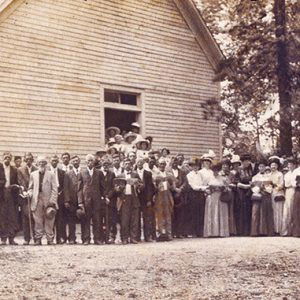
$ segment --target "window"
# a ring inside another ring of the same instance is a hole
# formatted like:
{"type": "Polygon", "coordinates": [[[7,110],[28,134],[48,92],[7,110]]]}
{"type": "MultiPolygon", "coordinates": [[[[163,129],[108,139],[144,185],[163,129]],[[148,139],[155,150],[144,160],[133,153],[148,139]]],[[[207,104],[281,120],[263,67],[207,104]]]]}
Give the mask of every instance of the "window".
{"type": "Polygon", "coordinates": [[[104,93],[104,101],[106,102],[117,103],[121,104],[132,105],[136,106],[137,104],[137,94],[120,92],[105,90],[104,93]]]}
{"type": "Polygon", "coordinates": [[[105,131],[108,127],[115,126],[119,128],[123,134],[131,130],[131,123],[138,122],[141,126],[141,134],[143,134],[145,129],[144,118],[144,94],[143,90],[129,87],[120,87],[108,84],[107,84],[101,86],[101,122],[102,126],[101,135],[101,139],[104,144],[105,138],[105,131]]]}

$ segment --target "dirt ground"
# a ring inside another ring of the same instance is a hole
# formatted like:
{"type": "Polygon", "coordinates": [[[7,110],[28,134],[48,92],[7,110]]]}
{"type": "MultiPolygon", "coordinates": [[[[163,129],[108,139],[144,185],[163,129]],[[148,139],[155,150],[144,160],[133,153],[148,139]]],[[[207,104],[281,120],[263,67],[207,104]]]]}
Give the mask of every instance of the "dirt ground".
{"type": "Polygon", "coordinates": [[[78,245],[44,246],[40,247],[30,246],[0,246],[0,299],[135,299],[268,299],[300,299],[300,238],[289,238],[271,237],[269,238],[235,238],[213,239],[188,239],[169,242],[121,246],[123,245],[86,246],[78,245]]]}

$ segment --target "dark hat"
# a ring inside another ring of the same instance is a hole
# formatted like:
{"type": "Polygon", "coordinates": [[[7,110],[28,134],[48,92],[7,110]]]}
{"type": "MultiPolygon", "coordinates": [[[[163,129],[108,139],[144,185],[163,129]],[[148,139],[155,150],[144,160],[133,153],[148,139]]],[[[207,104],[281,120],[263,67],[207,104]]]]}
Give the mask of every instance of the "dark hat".
{"type": "Polygon", "coordinates": [[[294,157],[290,157],[286,159],[286,162],[289,163],[297,164],[297,159],[294,157]]]}
{"type": "Polygon", "coordinates": [[[223,159],[221,163],[222,165],[226,165],[231,166],[231,162],[230,159],[223,159]]]}
{"type": "Polygon", "coordinates": [[[263,165],[267,166],[268,164],[267,160],[264,158],[262,158],[258,160],[257,163],[259,165],[263,164],[263,165]]]}
{"type": "Polygon", "coordinates": [[[251,154],[247,153],[243,154],[242,154],[240,158],[240,159],[242,162],[248,160],[252,161],[250,160],[252,160],[251,154]]]}
{"type": "Polygon", "coordinates": [[[214,172],[221,171],[222,167],[222,164],[221,163],[217,163],[213,165],[212,164],[211,170],[214,172]]]}
{"type": "Polygon", "coordinates": [[[23,159],[22,158],[21,156],[15,156],[14,158],[14,162],[15,161],[19,159],[23,159]]]}
{"type": "Polygon", "coordinates": [[[115,185],[126,185],[127,184],[127,180],[124,178],[114,178],[113,183],[115,185]]]}
{"type": "Polygon", "coordinates": [[[47,207],[45,215],[47,219],[53,219],[55,217],[56,213],[56,209],[54,207],[50,206],[48,207],[47,207]]]}
{"type": "Polygon", "coordinates": [[[81,220],[85,217],[85,213],[84,209],[80,207],[80,209],[79,207],[76,211],[76,215],[79,220],[81,220]]]}

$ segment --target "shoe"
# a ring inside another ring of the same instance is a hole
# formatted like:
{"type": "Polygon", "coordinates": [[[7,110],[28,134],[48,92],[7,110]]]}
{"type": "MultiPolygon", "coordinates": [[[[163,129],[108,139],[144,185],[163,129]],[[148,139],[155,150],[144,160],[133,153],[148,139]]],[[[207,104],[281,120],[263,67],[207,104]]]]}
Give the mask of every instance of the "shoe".
{"type": "Polygon", "coordinates": [[[145,238],[145,242],[151,243],[155,241],[151,238],[147,238],[146,240],[145,238]]]}
{"type": "Polygon", "coordinates": [[[37,246],[41,246],[42,244],[41,240],[37,239],[36,241],[35,239],[34,245],[37,246]]]}
{"type": "Polygon", "coordinates": [[[52,241],[47,241],[47,245],[54,245],[54,242],[52,241]]]}
{"type": "Polygon", "coordinates": [[[69,241],[69,245],[73,245],[77,243],[75,242],[77,241],[71,240],[69,241]]]}
{"type": "Polygon", "coordinates": [[[172,236],[167,236],[166,239],[166,241],[172,241],[173,240],[172,236]]]}
{"type": "Polygon", "coordinates": [[[123,245],[127,245],[128,243],[129,242],[125,240],[123,241],[122,242],[123,245]]]}
{"type": "Polygon", "coordinates": [[[83,245],[89,245],[91,243],[89,241],[85,241],[84,240],[83,245]]]}
{"type": "Polygon", "coordinates": [[[5,238],[6,239],[1,239],[1,245],[6,245],[7,243],[7,239],[5,238]]]}
{"type": "Polygon", "coordinates": [[[101,242],[103,241],[98,240],[94,241],[94,244],[97,245],[102,245],[105,243],[101,242]]]}
{"type": "Polygon", "coordinates": [[[25,246],[27,246],[31,243],[28,241],[24,241],[23,244],[25,246]]]}
{"type": "Polygon", "coordinates": [[[138,244],[140,242],[136,241],[138,240],[132,239],[129,241],[133,244],[138,244]]]}
{"type": "Polygon", "coordinates": [[[15,242],[14,239],[9,239],[9,245],[14,245],[14,246],[19,244],[15,242]]]}
{"type": "Polygon", "coordinates": [[[115,239],[109,239],[107,242],[107,244],[115,244],[115,239]]]}

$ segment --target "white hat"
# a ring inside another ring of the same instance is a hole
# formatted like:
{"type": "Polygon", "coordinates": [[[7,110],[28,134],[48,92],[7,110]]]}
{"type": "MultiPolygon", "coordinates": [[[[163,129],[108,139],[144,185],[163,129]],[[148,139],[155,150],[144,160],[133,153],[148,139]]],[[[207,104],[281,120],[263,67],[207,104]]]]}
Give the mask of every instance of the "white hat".
{"type": "Polygon", "coordinates": [[[158,161],[159,164],[164,163],[166,164],[166,161],[164,157],[160,157],[158,161]]]}
{"type": "Polygon", "coordinates": [[[240,156],[238,155],[233,155],[231,160],[231,164],[238,163],[242,164],[241,163],[240,156]]]}
{"type": "Polygon", "coordinates": [[[216,155],[214,151],[213,150],[209,150],[207,154],[207,156],[213,159],[216,158],[216,155]]]}
{"type": "Polygon", "coordinates": [[[37,157],[37,163],[42,162],[46,162],[47,163],[48,162],[46,156],[43,156],[41,155],[37,157]]]}
{"type": "Polygon", "coordinates": [[[134,122],[130,125],[133,127],[135,127],[140,128],[140,127],[139,123],[135,122],[134,122]]]}

